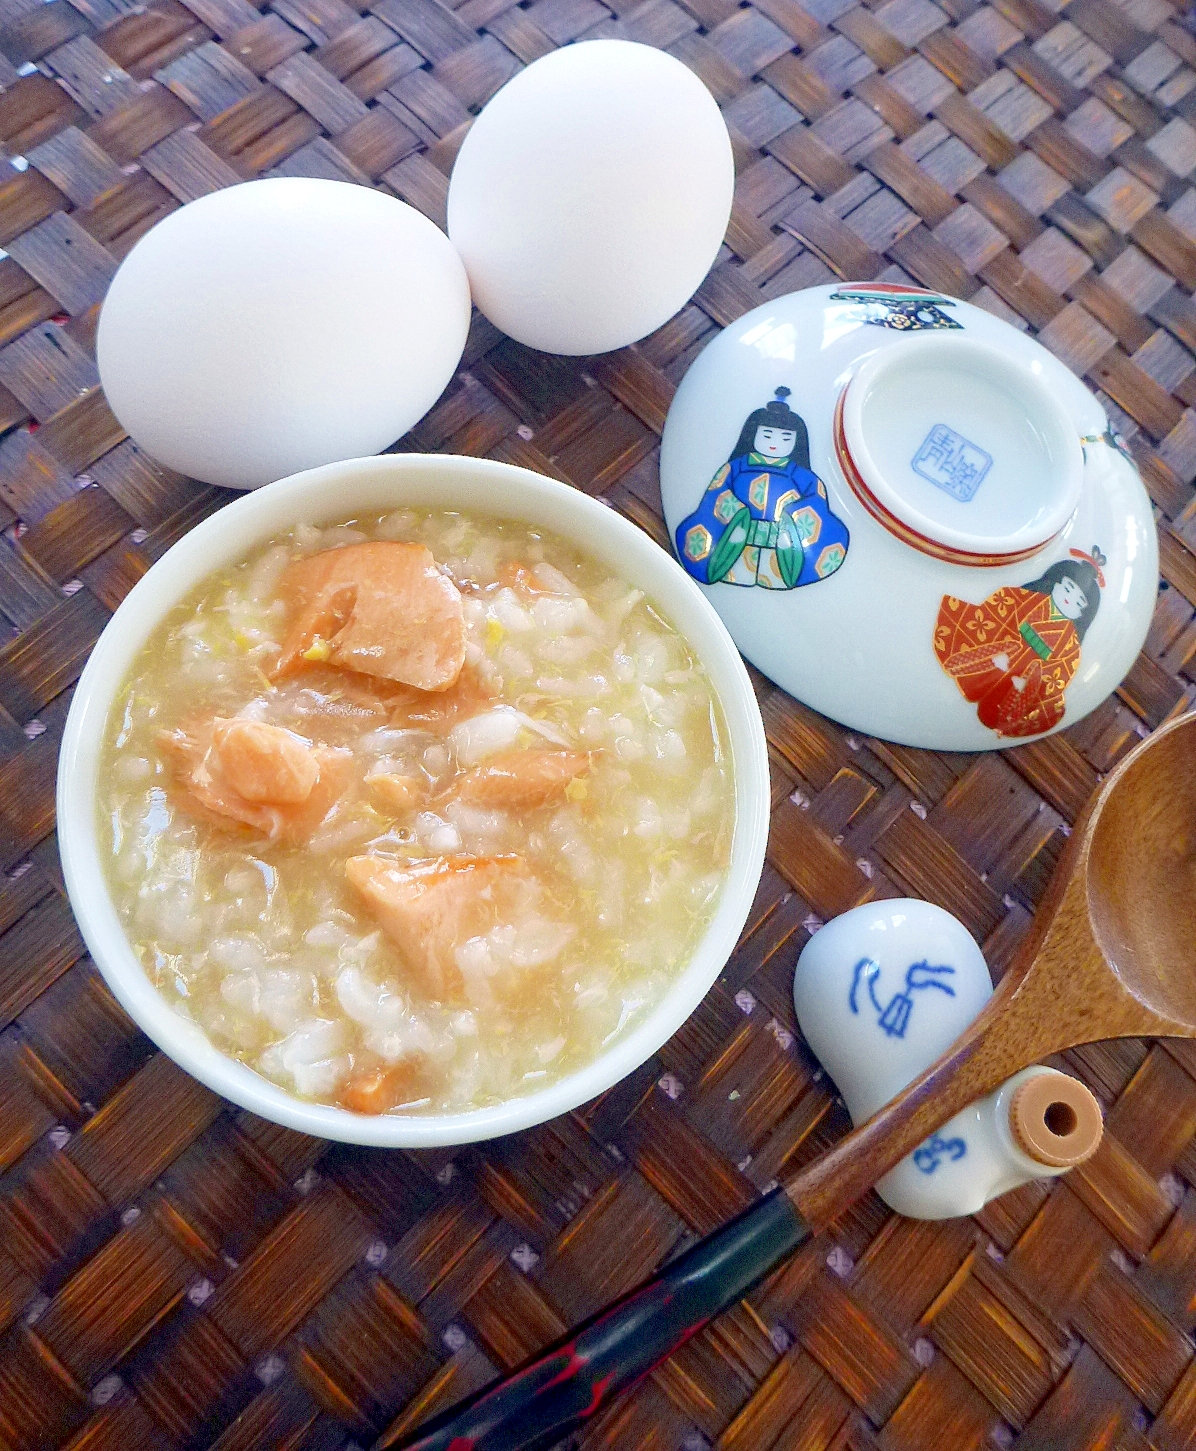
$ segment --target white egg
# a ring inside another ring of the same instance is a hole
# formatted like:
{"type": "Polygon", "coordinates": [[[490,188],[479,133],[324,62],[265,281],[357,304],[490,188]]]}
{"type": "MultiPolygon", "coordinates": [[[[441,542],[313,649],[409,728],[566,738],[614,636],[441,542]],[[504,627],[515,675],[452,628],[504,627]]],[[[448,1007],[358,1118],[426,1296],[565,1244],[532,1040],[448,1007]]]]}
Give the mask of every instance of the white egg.
{"type": "Polygon", "coordinates": [[[282,178],[243,183],[194,201],[161,221],[135,245],[113,279],[100,318],[96,352],[101,380],[112,411],[137,443],[164,465],[211,483],[247,489],[323,463],[377,453],[401,436],[431,407],[450,379],[462,353],[470,319],[469,283],[454,247],[430,220],[394,197],[360,186],[320,179],[282,178]]]}
{"type": "Polygon", "coordinates": [[[603,39],[566,46],[540,58],[506,84],[483,109],[465,138],[452,172],[448,200],[448,231],[466,266],[475,303],[494,324],[522,343],[554,353],[584,355],[623,347],[657,329],[692,297],[715,258],[730,216],[734,178],[731,143],[717,105],[703,83],[678,60],[647,45],[603,39]]]}

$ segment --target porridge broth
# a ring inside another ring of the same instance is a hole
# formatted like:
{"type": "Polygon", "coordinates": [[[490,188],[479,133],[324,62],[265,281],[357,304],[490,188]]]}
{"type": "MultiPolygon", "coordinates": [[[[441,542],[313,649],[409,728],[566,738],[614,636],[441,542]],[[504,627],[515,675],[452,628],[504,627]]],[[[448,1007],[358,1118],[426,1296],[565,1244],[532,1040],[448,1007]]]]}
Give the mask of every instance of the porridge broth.
{"type": "Polygon", "coordinates": [[[150,980],[220,1048],[294,1094],[364,1112],[460,1112],[529,1093],[589,1062],[656,1005],[708,926],[728,866],[735,817],[731,774],[712,688],[684,641],[634,588],[570,545],[530,526],[456,514],[402,511],[326,530],[302,526],[202,584],[160,624],[138,656],[108,725],[100,805],[110,884],[125,930],[150,980]]]}

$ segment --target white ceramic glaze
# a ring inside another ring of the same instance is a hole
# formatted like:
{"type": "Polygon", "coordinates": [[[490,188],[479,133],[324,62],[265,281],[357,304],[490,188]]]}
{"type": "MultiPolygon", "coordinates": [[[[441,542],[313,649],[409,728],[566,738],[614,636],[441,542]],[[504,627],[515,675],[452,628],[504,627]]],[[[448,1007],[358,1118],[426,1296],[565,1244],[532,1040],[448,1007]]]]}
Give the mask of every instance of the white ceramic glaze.
{"type": "Polygon", "coordinates": [[[556,1116],[602,1092],[649,1057],[696,1008],[730,955],[750,908],[763,864],[769,813],[769,774],[763,726],[747,672],[720,619],[680,568],[641,531],[611,509],[556,481],[506,464],[461,456],[397,455],[332,464],[267,486],[214,514],[181,539],[131,591],[103,632],[76,688],[61,748],[57,795],[58,838],[68,893],[86,944],[119,1002],[159,1047],[210,1088],[264,1117],[320,1137],[381,1146],[414,1147],[461,1143],[510,1133],[556,1116]],[[323,525],[402,506],[454,509],[535,523],[574,542],[640,588],[686,640],[704,665],[721,704],[734,774],[736,819],[730,868],[712,921],[688,964],[651,1014],[585,1068],[536,1093],[474,1112],[435,1116],[365,1116],[300,1100],[217,1050],[195,1024],[174,1011],[146,977],[128,943],[108,891],[102,860],[97,783],[106,720],[134,658],[165,613],[214,570],[232,564],[275,535],[302,521],[323,525]]]}
{"type": "Polygon", "coordinates": [[[975,1214],[991,1200],[1034,1179],[1057,1177],[1067,1170],[1045,1166],[1027,1156],[1014,1141],[1009,1127],[1010,1101],[1019,1086],[1029,1078],[1039,1076],[1066,1077],[1056,1070],[1035,1064],[1014,1075],[994,1093],[963,1110],[876,1184],[877,1192],[892,1209],[910,1218],[939,1219],[975,1214]]]}
{"type": "MultiPolygon", "coordinates": [[[[993,990],[982,952],[961,922],[942,909],[914,898],[868,903],[846,912],[819,930],[803,950],[795,970],[794,999],[801,1031],[841,1093],[854,1123],[866,1120],[947,1049],[978,1014],[993,990]]],[[[1010,1096],[1027,1077],[1056,1071],[1037,1066],[1021,1071],[991,1095],[966,1108],[879,1181],[877,1191],[894,1210],[913,1218],[943,1218],[974,1213],[991,1199],[1033,1178],[1051,1177],[1064,1171],[1041,1166],[1015,1145],[1008,1126],[1010,1096]]]]}
{"type": "Polygon", "coordinates": [[[1157,542],[1149,500],[1133,463],[1112,437],[1099,402],[1067,368],[1036,342],[977,307],[917,290],[862,284],[813,288],[769,302],[729,326],[699,355],[676,392],[663,435],[660,471],[665,515],[677,550],[753,663],[801,701],[852,728],[918,747],[979,751],[1032,739],[1077,722],[1114,690],[1133,663],[1148,630],[1157,590],[1157,542]],[[760,547],[755,563],[745,550],[722,582],[705,582],[738,524],[735,510],[761,475],[765,506],[748,510],[746,543],[760,547]],[[969,388],[948,387],[954,354],[976,397],[1001,401],[1002,427],[966,410],[969,388]],[[808,535],[799,577],[783,568],[785,549],[808,535]],[[763,436],[745,421],[767,414],[779,426],[763,436]],[[809,471],[800,468],[801,430],[808,435],[809,471]],[[952,562],[974,553],[990,563],[952,562]],[[739,449],[764,446],[751,460],[739,449]],[[1064,586],[1059,571],[1080,575],[1064,586]]]}

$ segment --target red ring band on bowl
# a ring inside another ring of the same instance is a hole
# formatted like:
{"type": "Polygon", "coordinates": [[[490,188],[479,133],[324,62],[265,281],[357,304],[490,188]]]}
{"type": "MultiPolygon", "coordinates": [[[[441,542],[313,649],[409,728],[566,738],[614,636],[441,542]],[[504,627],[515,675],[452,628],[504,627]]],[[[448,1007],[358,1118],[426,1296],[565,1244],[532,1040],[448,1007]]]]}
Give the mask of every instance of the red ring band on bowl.
{"type": "Polygon", "coordinates": [[[863,479],[848,446],[843,425],[844,402],[850,382],[841,392],[836,403],[833,422],[833,443],[837,459],[847,482],[865,509],[887,530],[901,541],[931,557],[951,563],[974,567],[996,567],[1016,563],[1039,554],[1058,533],[1023,550],[999,554],[972,553],[947,546],[912,529],[883,505],[863,479]]]}

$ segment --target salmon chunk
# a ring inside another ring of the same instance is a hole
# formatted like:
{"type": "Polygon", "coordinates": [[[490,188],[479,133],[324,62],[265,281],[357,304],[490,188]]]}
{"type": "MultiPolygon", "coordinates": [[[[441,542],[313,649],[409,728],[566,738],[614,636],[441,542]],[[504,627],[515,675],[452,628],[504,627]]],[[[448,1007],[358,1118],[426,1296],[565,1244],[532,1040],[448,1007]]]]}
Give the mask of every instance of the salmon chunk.
{"type": "Polygon", "coordinates": [[[249,827],[274,840],[298,845],[308,840],[333,807],[347,785],[353,757],[350,752],[314,746],[296,734],[264,723],[216,718],[189,730],[162,731],[157,743],[171,766],[185,807],[191,815],[226,828],[233,824],[249,827]]]}
{"type": "Polygon", "coordinates": [[[281,676],[303,669],[306,663],[330,663],[341,668],[393,680],[426,691],[445,691],[456,681],[465,659],[466,634],[461,596],[454,582],[440,571],[430,550],[416,543],[369,542],[322,552],[292,563],[281,576],[280,591],[290,610],[289,627],[276,673],[281,676]]]}
{"type": "Polygon", "coordinates": [[[497,754],[467,772],[455,782],[450,792],[454,799],[480,808],[506,810],[533,809],[564,797],[570,783],[590,770],[592,763],[591,754],[564,750],[511,749],[497,754]]]}
{"type": "Polygon", "coordinates": [[[509,561],[498,570],[498,581],[501,586],[511,589],[529,598],[533,598],[543,594],[552,593],[546,587],[538,583],[531,571],[526,567],[513,561],[509,561]]]}
{"type": "Polygon", "coordinates": [[[308,799],[320,775],[316,754],[307,742],[290,731],[259,722],[235,719],[214,721],[212,736],[212,756],[227,783],[247,801],[280,805],[299,804],[308,799]]]}
{"type": "Polygon", "coordinates": [[[393,1065],[383,1065],[355,1072],[339,1092],[338,1101],[341,1106],[352,1112],[364,1114],[379,1114],[419,1097],[426,1071],[426,1061],[421,1053],[393,1065]]]}
{"type": "Polygon", "coordinates": [[[425,993],[443,1001],[460,1002],[464,996],[464,978],[456,960],[456,949],[472,938],[485,934],[518,908],[521,896],[535,891],[535,879],[519,856],[477,857],[461,855],[404,863],[372,856],[349,857],[345,867],[348,882],[363,897],[384,931],[394,940],[425,993]]]}
{"type": "Polygon", "coordinates": [[[388,773],[380,773],[366,778],[365,784],[371,803],[379,812],[397,817],[408,815],[420,805],[425,789],[421,782],[415,777],[388,773]]]}
{"type": "Polygon", "coordinates": [[[442,691],[432,692],[400,687],[388,699],[391,724],[400,727],[423,728],[436,733],[446,732],[461,717],[475,714],[492,704],[498,697],[471,666],[465,666],[454,684],[442,691]]]}

